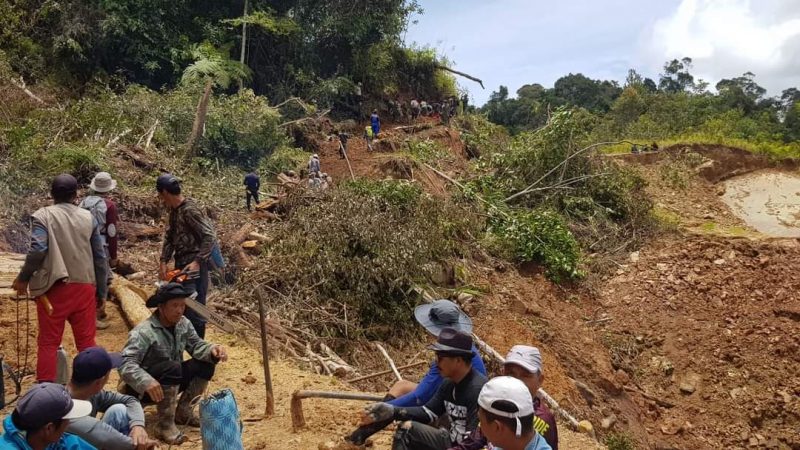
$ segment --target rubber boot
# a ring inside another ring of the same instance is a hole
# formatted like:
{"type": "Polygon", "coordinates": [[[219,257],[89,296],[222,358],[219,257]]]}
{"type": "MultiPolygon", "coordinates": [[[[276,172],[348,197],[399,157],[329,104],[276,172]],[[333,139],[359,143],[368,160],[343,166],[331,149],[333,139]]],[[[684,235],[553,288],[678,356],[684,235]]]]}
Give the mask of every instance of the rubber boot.
{"type": "Polygon", "coordinates": [[[155,429],[155,436],[162,441],[171,445],[178,445],[184,442],[186,438],[176,426],[175,419],[179,386],[161,386],[165,397],[162,401],[157,404],[157,423],[155,429]]]}
{"type": "Polygon", "coordinates": [[[192,400],[199,396],[203,395],[208,385],[208,381],[201,378],[193,378],[181,396],[177,406],[176,417],[176,423],[195,427],[200,427],[200,419],[194,414],[192,406],[192,400]]]}
{"type": "Polygon", "coordinates": [[[365,426],[360,427],[348,436],[345,437],[345,441],[357,446],[365,445],[368,438],[389,426],[393,422],[392,418],[384,421],[378,422],[365,426]]]}

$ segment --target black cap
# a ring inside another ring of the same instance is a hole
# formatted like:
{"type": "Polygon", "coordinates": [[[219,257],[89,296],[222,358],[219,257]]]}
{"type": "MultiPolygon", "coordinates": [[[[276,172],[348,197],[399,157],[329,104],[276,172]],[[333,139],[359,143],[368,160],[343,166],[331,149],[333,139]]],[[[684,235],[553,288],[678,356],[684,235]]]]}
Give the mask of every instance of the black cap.
{"type": "Polygon", "coordinates": [[[430,346],[429,348],[437,353],[452,355],[462,355],[469,356],[474,354],[472,350],[473,342],[471,335],[451,328],[444,328],[439,335],[437,339],[437,343],[430,346]]]}
{"type": "Polygon", "coordinates": [[[64,419],[74,419],[87,416],[92,412],[92,405],[89,401],[73,400],[64,386],[52,383],[41,383],[33,386],[19,401],[13,413],[13,419],[18,427],[25,431],[34,431],[49,423],[64,419]]]}
{"type": "Polygon", "coordinates": [[[158,288],[157,292],[146,301],[146,307],[151,308],[156,307],[161,304],[175,298],[183,298],[192,297],[196,292],[194,288],[190,286],[186,286],[179,283],[171,282],[166,284],[165,284],[158,288]]]}
{"type": "Polygon", "coordinates": [[[175,187],[180,185],[180,180],[172,174],[168,173],[164,173],[157,178],[156,184],[156,188],[159,192],[164,190],[171,189],[175,187]]]}
{"type": "Polygon", "coordinates": [[[67,195],[77,193],[78,185],[76,178],[69,174],[60,174],[53,179],[51,186],[51,194],[55,197],[63,197],[67,195]]]}
{"type": "Polygon", "coordinates": [[[118,353],[108,353],[103,347],[90,347],[80,352],[73,360],[72,378],[73,382],[80,383],[88,383],[102,378],[108,374],[111,369],[119,367],[121,363],[121,355],[118,353]]]}

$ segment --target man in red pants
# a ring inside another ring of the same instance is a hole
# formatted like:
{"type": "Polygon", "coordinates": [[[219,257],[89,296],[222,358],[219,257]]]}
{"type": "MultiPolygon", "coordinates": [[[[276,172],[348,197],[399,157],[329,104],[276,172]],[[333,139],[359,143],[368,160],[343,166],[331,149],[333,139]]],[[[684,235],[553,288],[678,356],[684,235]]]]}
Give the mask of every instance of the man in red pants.
{"type": "Polygon", "coordinates": [[[12,286],[20,296],[31,295],[36,301],[39,327],[37,367],[36,377],[38,382],[50,382],[56,379],[57,349],[61,342],[66,321],[70,322],[78,351],[95,346],[96,322],[96,310],[95,291],[96,279],[104,283],[107,278],[104,244],[97,225],[90,212],[75,205],[78,186],[77,180],[69,174],[61,174],[52,181],[51,189],[54,205],[38,209],[32,216],[31,247],[26,257],[25,263],[12,286]]]}

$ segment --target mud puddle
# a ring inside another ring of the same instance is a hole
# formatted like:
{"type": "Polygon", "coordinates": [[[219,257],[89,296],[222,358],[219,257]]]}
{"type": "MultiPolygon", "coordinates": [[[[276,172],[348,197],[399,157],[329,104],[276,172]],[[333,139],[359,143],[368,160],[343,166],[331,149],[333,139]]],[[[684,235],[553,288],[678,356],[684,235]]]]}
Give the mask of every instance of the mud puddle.
{"type": "Polygon", "coordinates": [[[722,198],[732,211],[749,225],[762,233],[775,237],[787,237],[791,238],[800,237],[800,176],[794,174],[782,172],[759,172],[739,177],[733,178],[725,182],[725,193],[722,198]]]}

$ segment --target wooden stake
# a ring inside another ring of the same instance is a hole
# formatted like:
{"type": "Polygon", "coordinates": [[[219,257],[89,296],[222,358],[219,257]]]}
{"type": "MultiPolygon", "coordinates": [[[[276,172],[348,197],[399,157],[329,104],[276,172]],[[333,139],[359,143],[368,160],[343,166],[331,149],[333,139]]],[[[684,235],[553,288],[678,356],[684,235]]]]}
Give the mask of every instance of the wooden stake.
{"type": "Polygon", "coordinates": [[[269,361],[269,354],[267,344],[267,328],[265,314],[265,310],[263,302],[263,296],[260,290],[256,294],[258,299],[261,340],[263,362],[266,394],[265,403],[265,418],[271,418],[274,414],[274,396],[270,370],[269,361]]]}
{"type": "Polygon", "coordinates": [[[344,148],[341,142],[339,144],[341,153],[343,154],[347,164],[351,177],[351,181],[355,181],[354,173],[351,166],[347,152],[344,148]]]}
{"type": "Polygon", "coordinates": [[[404,381],[394,362],[387,352],[380,344],[376,342],[375,345],[387,360],[389,363],[391,369],[398,381],[404,381]]]}
{"type": "Polygon", "coordinates": [[[347,392],[323,391],[310,391],[298,390],[293,393],[290,405],[290,409],[292,421],[293,431],[297,432],[306,426],[306,424],[302,408],[302,399],[307,398],[321,398],[343,400],[356,400],[376,402],[383,401],[384,397],[379,395],[347,392]]]}

